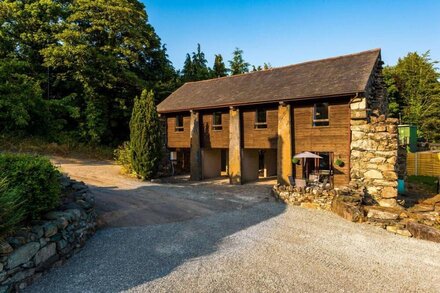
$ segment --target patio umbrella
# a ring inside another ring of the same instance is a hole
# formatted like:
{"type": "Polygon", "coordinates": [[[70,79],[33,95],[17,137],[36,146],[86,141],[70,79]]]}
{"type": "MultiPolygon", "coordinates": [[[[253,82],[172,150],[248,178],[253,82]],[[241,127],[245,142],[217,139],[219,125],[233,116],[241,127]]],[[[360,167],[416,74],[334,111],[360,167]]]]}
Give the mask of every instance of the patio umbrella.
{"type": "MultiPolygon", "coordinates": [[[[294,156],[294,158],[301,159],[303,159],[303,166],[304,164],[303,171],[303,177],[305,177],[305,173],[308,173],[308,170],[304,173],[306,165],[306,159],[310,158],[313,159],[322,159],[322,157],[313,153],[309,152],[303,152],[294,156]]],[[[308,166],[307,167],[308,169],[308,166]]]]}
{"type": "Polygon", "coordinates": [[[294,158],[299,158],[297,159],[303,158],[301,159],[313,158],[322,159],[322,157],[313,153],[309,152],[303,152],[301,153],[300,153],[294,156],[294,158]]]}

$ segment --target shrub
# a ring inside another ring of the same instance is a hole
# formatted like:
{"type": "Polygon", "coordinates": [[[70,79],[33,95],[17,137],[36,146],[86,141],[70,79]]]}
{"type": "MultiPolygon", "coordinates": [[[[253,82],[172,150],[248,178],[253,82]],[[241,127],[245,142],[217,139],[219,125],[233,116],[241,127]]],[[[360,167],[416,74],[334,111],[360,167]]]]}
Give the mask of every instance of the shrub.
{"type": "Polygon", "coordinates": [[[22,197],[22,195],[18,192],[17,188],[10,188],[9,184],[5,178],[1,178],[0,181],[0,237],[9,233],[13,231],[17,227],[25,220],[26,216],[26,212],[25,205],[26,201],[22,197]]]}
{"type": "Polygon", "coordinates": [[[132,166],[131,156],[130,149],[130,143],[127,141],[114,150],[114,158],[117,164],[121,165],[124,172],[124,173],[128,174],[132,174],[134,172],[132,166]]]}
{"type": "MultiPolygon", "coordinates": [[[[6,178],[9,188],[7,193],[15,194],[15,197],[20,199],[17,201],[25,201],[26,220],[37,220],[41,218],[42,214],[56,207],[59,203],[61,189],[59,181],[60,173],[51,163],[47,158],[41,156],[20,154],[0,154],[0,178],[6,178]]],[[[7,195],[12,197],[14,195],[7,195]]]]}

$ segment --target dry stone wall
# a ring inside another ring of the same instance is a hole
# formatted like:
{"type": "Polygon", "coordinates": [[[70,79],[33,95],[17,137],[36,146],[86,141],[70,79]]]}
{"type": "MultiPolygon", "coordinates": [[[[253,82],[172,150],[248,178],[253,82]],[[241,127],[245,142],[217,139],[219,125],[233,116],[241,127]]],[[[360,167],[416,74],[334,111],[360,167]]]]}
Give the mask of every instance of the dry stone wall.
{"type": "Polygon", "coordinates": [[[398,120],[390,118],[386,119],[384,115],[377,117],[370,117],[369,122],[366,120],[352,120],[351,131],[352,131],[351,152],[351,185],[356,188],[361,189],[381,206],[393,207],[397,204],[396,199],[398,194],[397,185],[397,178],[404,176],[404,166],[401,166],[402,159],[398,155],[405,155],[399,149],[397,135],[397,128],[398,120]]]}
{"type": "Polygon", "coordinates": [[[382,75],[382,62],[379,60],[371,77],[364,96],[360,96],[353,99],[350,105],[351,109],[351,142],[350,149],[351,153],[350,162],[350,167],[351,187],[362,191],[366,197],[370,197],[374,204],[387,207],[393,207],[397,206],[398,184],[398,178],[405,178],[406,150],[398,146],[398,119],[386,118],[388,104],[382,75]]]}
{"type": "Polygon", "coordinates": [[[0,241],[0,292],[12,292],[21,290],[51,267],[61,265],[64,260],[70,257],[83,246],[86,240],[94,234],[96,227],[96,216],[94,206],[94,198],[85,184],[64,177],[61,182],[63,186],[63,202],[59,209],[50,212],[45,215],[43,220],[36,222],[30,227],[20,230],[14,235],[0,241]]]}

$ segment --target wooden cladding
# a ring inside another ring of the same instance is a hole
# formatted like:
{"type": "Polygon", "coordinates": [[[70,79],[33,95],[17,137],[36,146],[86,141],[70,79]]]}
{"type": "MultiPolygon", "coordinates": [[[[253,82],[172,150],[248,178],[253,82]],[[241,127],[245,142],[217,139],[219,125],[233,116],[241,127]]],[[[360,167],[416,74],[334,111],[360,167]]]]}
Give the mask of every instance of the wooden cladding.
{"type": "Polygon", "coordinates": [[[176,126],[180,124],[176,120],[179,115],[167,117],[167,146],[170,148],[190,148],[190,115],[185,113],[186,114],[180,114],[183,119],[183,128],[179,127],[176,132],[176,126]]]}
{"type": "Polygon", "coordinates": [[[266,111],[266,116],[265,127],[261,129],[262,121],[258,122],[257,117],[257,109],[255,108],[243,109],[241,114],[242,116],[242,120],[243,140],[242,144],[244,148],[265,149],[277,149],[278,121],[278,109],[273,107],[266,108],[260,107],[258,108],[260,117],[263,116],[260,111],[266,111]]]}
{"type": "MultiPolygon", "coordinates": [[[[333,183],[337,186],[348,184],[350,179],[350,115],[349,98],[328,102],[328,107],[320,112],[320,119],[328,120],[328,125],[317,124],[315,102],[300,102],[291,104],[292,122],[292,155],[306,151],[312,152],[327,153],[331,154],[331,162],[333,166],[333,183]],[[333,164],[337,158],[345,163],[340,167],[333,164]]],[[[278,131],[278,105],[240,108],[240,120],[241,144],[240,149],[277,149],[278,131]],[[266,128],[255,127],[259,123],[263,123],[265,118],[266,128]],[[260,111],[258,120],[257,108],[265,113],[264,117],[260,111]]],[[[208,149],[229,149],[230,118],[228,109],[205,111],[200,112],[200,136],[201,148],[208,149]]],[[[190,148],[190,118],[189,113],[184,113],[183,120],[183,131],[176,131],[176,115],[167,117],[168,148],[190,148]]],[[[302,176],[302,165],[296,165],[294,170],[297,178],[302,176]]],[[[283,160],[291,160],[290,157],[283,160]]]]}
{"type": "Polygon", "coordinates": [[[201,130],[202,148],[229,148],[229,113],[225,111],[210,111],[201,113],[201,130]],[[222,118],[215,117],[217,120],[215,125],[214,123],[214,116],[219,114],[222,118]]]}
{"type": "MultiPolygon", "coordinates": [[[[340,159],[345,163],[341,168],[333,164],[334,174],[334,182],[335,186],[348,184],[350,179],[349,171],[350,165],[350,110],[348,99],[335,102],[328,103],[328,126],[313,126],[314,108],[314,103],[298,104],[293,104],[293,110],[294,140],[293,144],[294,154],[300,153],[305,151],[316,152],[326,152],[333,153],[333,159],[340,159]]],[[[301,165],[296,165],[296,177],[301,179],[302,173],[302,169],[301,165]]]]}

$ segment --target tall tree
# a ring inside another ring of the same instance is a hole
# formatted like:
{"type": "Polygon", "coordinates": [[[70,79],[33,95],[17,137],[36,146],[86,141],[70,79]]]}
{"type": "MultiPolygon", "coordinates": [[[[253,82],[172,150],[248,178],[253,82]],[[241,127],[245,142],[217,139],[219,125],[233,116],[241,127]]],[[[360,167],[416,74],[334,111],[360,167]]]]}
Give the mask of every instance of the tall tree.
{"type": "Polygon", "coordinates": [[[213,77],[215,77],[215,78],[227,76],[228,69],[227,69],[225,64],[223,60],[223,58],[221,54],[216,54],[215,57],[212,73],[213,77]]]}
{"type": "Polygon", "coordinates": [[[182,79],[184,82],[193,81],[195,80],[195,75],[191,57],[189,53],[187,53],[186,56],[183,68],[181,73],[182,75],[182,79]]]}
{"type": "Polygon", "coordinates": [[[403,122],[417,125],[421,133],[430,140],[435,141],[440,141],[440,81],[439,83],[440,74],[435,67],[437,62],[430,59],[429,51],[421,55],[415,52],[409,54],[403,58],[399,59],[397,65],[384,70],[384,80],[388,88],[388,94],[391,110],[395,115],[397,111],[401,111],[403,122]]]}
{"type": "Polygon", "coordinates": [[[65,29],[56,36],[60,41],[43,50],[47,66],[64,69],[66,73],[58,77],[60,81],[69,78],[80,84],[80,95],[84,101],[82,132],[84,136],[93,142],[100,142],[106,139],[113,140],[115,134],[122,133],[126,126],[132,104],[131,97],[143,87],[148,86],[153,88],[169,65],[159,39],[152,28],[148,23],[147,17],[143,4],[134,0],[75,0],[70,8],[71,12],[67,19],[65,29]]]}
{"type": "Polygon", "coordinates": [[[208,66],[207,65],[207,60],[206,60],[204,52],[201,51],[201,47],[200,44],[197,44],[197,51],[193,52],[192,61],[193,66],[195,74],[196,80],[202,80],[209,79],[210,77],[210,70],[208,66]]]}
{"type": "MultiPolygon", "coordinates": [[[[33,123],[21,126],[28,132],[34,135],[36,130],[41,131],[51,130],[51,133],[72,132],[77,138],[79,133],[83,140],[93,142],[116,143],[127,138],[127,130],[133,104],[133,98],[144,86],[156,90],[158,102],[179,85],[179,79],[167,55],[165,48],[149,23],[144,5],[137,0],[29,0],[25,1],[5,0],[0,2],[0,58],[4,64],[12,62],[24,62],[18,64],[26,64],[26,72],[19,70],[16,74],[25,75],[39,84],[44,104],[41,108],[50,108],[50,112],[44,114],[44,125],[35,128],[34,121],[42,120],[37,117],[29,118],[33,123]]],[[[8,69],[15,69],[19,69],[16,65],[8,69]]]]}
{"type": "Polygon", "coordinates": [[[184,67],[182,71],[183,74],[182,79],[186,82],[190,81],[194,81],[205,80],[210,78],[210,69],[207,65],[207,61],[203,52],[201,48],[200,44],[197,44],[197,48],[196,52],[192,52],[192,55],[188,54],[186,56],[184,67]]]}
{"type": "Polygon", "coordinates": [[[140,98],[136,97],[130,122],[130,142],[131,160],[133,169],[142,179],[150,179],[156,175],[161,158],[162,144],[162,140],[160,123],[154,100],[154,95],[152,91],[143,90],[140,98]]]}
{"type": "MultiPolygon", "coordinates": [[[[34,134],[52,136],[57,134],[66,124],[69,119],[77,117],[78,110],[72,103],[72,93],[66,94],[61,91],[69,82],[54,84],[52,76],[56,73],[53,69],[44,65],[44,57],[41,52],[45,48],[58,42],[56,35],[63,29],[66,17],[69,11],[69,4],[72,0],[62,0],[54,1],[38,0],[22,1],[6,0],[0,2],[0,57],[2,64],[15,64],[7,69],[7,74],[11,76],[18,75],[25,79],[35,81],[41,88],[37,91],[41,97],[38,106],[39,111],[28,111],[30,123],[22,124],[19,130],[34,134]],[[25,72],[19,68],[24,65],[26,68],[25,72]],[[50,112],[44,111],[50,108],[50,112]]],[[[29,99],[28,105],[24,102],[23,107],[33,108],[34,99],[29,99]]],[[[6,81],[2,79],[0,83],[6,81]]]]}
{"type": "Polygon", "coordinates": [[[231,74],[234,75],[241,74],[249,72],[249,68],[250,64],[244,61],[243,55],[243,51],[238,48],[236,48],[233,53],[233,59],[229,61],[231,74]]]}
{"type": "Polygon", "coordinates": [[[401,96],[397,87],[395,76],[396,76],[395,72],[395,66],[385,66],[383,69],[383,79],[386,86],[387,91],[388,109],[388,115],[395,118],[399,118],[403,112],[404,102],[401,96]]]}

